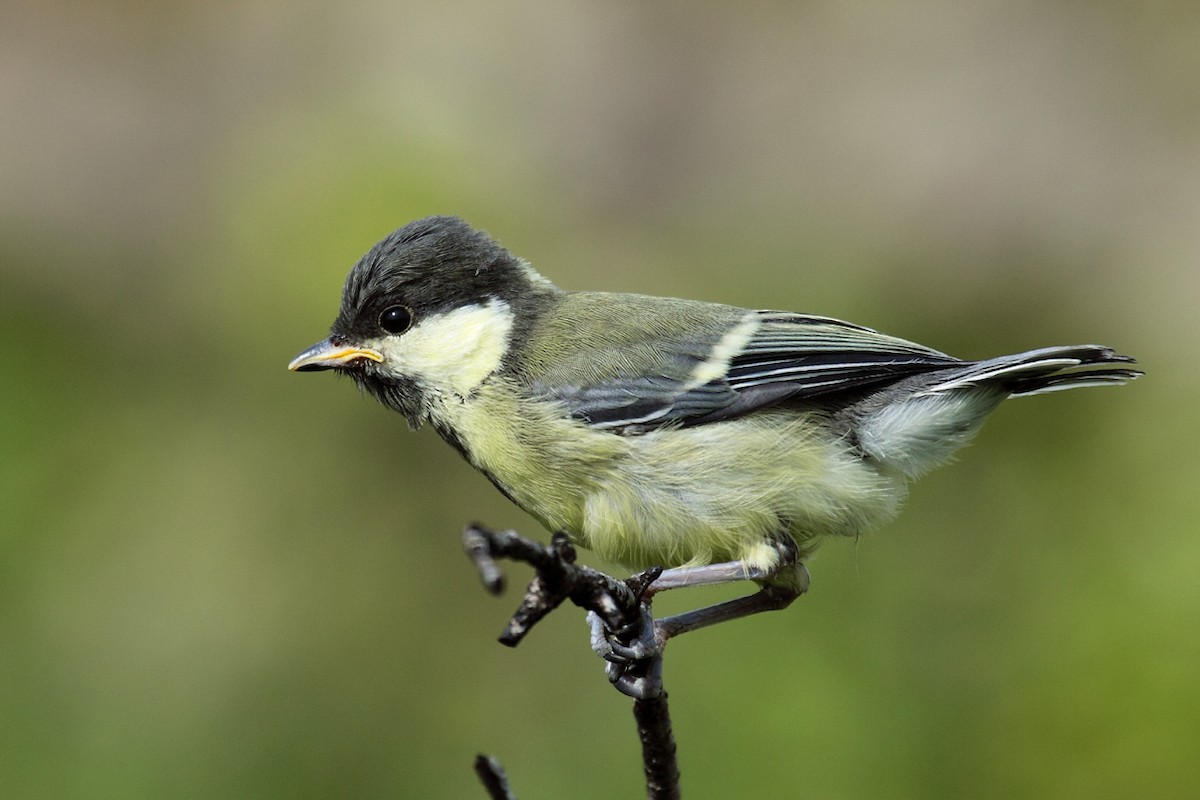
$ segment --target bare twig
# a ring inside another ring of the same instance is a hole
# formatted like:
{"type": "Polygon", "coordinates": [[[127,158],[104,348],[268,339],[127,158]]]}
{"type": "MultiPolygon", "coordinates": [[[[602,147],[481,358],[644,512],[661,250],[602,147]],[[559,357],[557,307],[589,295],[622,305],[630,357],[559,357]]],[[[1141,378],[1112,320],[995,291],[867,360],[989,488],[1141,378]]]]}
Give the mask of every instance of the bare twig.
{"type": "Polygon", "coordinates": [[[516,800],[515,795],[511,792],[504,769],[497,759],[480,753],[475,759],[474,767],[477,774],[487,790],[491,800],[516,800]]]}
{"type": "MultiPolygon", "coordinates": [[[[499,638],[506,646],[516,646],[534,625],[567,599],[598,616],[606,628],[631,641],[654,624],[642,595],[662,571],[657,567],[623,581],[588,567],[575,564],[576,551],[564,535],[554,534],[549,547],[525,538],[512,531],[492,531],[478,525],[471,525],[464,531],[463,542],[465,551],[476,567],[487,591],[498,596],[503,590],[505,577],[495,561],[500,557],[527,563],[534,567],[535,573],[517,610],[499,638]]],[[[648,800],[677,800],[680,796],[676,749],[671,727],[666,693],[659,688],[653,695],[635,699],[634,713],[643,750],[648,800]]],[[[499,774],[504,792],[509,791],[502,770],[495,761],[481,757],[476,760],[476,770],[494,798],[511,798],[510,794],[496,794],[489,777],[499,774]]],[[[661,653],[641,667],[661,672],[661,653]]]]}
{"type": "Polygon", "coordinates": [[[662,570],[655,568],[623,581],[588,567],[575,565],[576,552],[563,534],[554,534],[549,546],[527,539],[512,531],[492,531],[478,525],[471,525],[464,531],[464,548],[475,565],[487,590],[497,595],[503,591],[504,577],[494,559],[504,558],[529,563],[537,573],[528,586],[523,600],[499,640],[509,646],[516,646],[535,624],[568,598],[576,605],[598,614],[610,630],[618,630],[637,620],[643,591],[662,570]]]}
{"type": "Polygon", "coordinates": [[[662,692],[657,697],[634,700],[634,713],[642,746],[644,770],[646,776],[648,800],[679,800],[680,796],[678,771],[675,744],[671,731],[666,692],[662,692]]]}

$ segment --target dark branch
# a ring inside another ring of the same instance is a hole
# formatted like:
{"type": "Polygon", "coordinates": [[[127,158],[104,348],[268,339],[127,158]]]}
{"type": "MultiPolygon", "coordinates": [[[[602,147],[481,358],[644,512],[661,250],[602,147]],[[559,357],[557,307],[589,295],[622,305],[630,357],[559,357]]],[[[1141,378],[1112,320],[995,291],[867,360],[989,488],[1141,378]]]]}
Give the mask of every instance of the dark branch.
{"type": "Polygon", "coordinates": [[[654,698],[634,700],[634,713],[641,742],[648,800],[680,800],[680,777],[677,766],[676,747],[671,730],[666,692],[662,692],[654,698]]]}
{"type": "MultiPolygon", "coordinates": [[[[617,640],[630,645],[638,636],[653,636],[655,626],[643,594],[663,570],[655,567],[623,581],[585,566],[575,564],[576,551],[564,535],[555,533],[549,546],[526,539],[512,531],[494,531],[472,524],[463,533],[464,549],[478,571],[485,588],[496,596],[504,590],[504,577],[495,559],[505,558],[530,564],[536,571],[517,610],[498,640],[508,646],[516,646],[536,623],[568,599],[576,605],[596,614],[617,640]]],[[[662,662],[661,652],[632,666],[634,680],[654,672],[656,690],[652,695],[635,699],[634,712],[642,748],[648,800],[676,800],[680,797],[678,768],[666,694],[658,680],[662,662]]],[[[503,771],[495,760],[480,756],[476,761],[476,770],[494,800],[511,799],[503,771]]],[[[626,682],[631,679],[629,668],[617,671],[626,682]]]]}
{"type": "Polygon", "coordinates": [[[509,646],[516,646],[534,625],[565,600],[569,599],[577,606],[596,613],[610,630],[619,630],[639,620],[639,607],[645,590],[661,572],[661,568],[654,568],[623,581],[588,567],[575,564],[576,552],[563,534],[554,534],[549,546],[527,539],[512,531],[492,531],[479,525],[471,525],[463,532],[464,549],[475,565],[487,591],[497,595],[503,591],[504,577],[495,560],[505,558],[530,564],[536,572],[520,605],[499,640],[509,646]]]}
{"type": "Polygon", "coordinates": [[[506,774],[501,764],[494,758],[480,753],[475,759],[474,766],[476,773],[488,792],[490,800],[517,800],[508,785],[506,774]]]}

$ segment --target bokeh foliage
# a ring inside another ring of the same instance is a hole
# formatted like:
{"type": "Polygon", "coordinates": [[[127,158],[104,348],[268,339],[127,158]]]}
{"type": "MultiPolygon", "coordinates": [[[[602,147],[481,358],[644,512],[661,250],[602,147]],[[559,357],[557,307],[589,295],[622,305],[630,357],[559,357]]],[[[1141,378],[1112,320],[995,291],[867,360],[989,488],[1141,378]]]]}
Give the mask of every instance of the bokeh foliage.
{"type": "Polygon", "coordinates": [[[637,797],[641,775],[628,703],[607,687],[573,612],[559,613],[512,653],[493,642],[511,605],[486,598],[457,547],[467,520],[536,529],[429,431],[416,432],[330,376],[288,375],[286,360],[325,333],[347,267],[389,229],[428,213],[458,213],[487,229],[563,286],[668,294],[837,315],[969,357],[1086,339],[1137,354],[1150,374],[1130,387],[1017,401],[1001,410],[956,465],[920,481],[901,520],[858,541],[829,542],[812,565],[813,591],[789,610],[672,643],[666,666],[687,797],[1185,797],[1200,788],[1198,443],[1200,203],[1200,15],[1190,3],[1027,5],[925,1],[913,4],[442,4],[299,6],[252,3],[14,3],[0,28],[0,332],[7,356],[0,417],[0,787],[16,798],[481,797],[469,765],[479,749],[504,760],[522,797],[637,797]]]}

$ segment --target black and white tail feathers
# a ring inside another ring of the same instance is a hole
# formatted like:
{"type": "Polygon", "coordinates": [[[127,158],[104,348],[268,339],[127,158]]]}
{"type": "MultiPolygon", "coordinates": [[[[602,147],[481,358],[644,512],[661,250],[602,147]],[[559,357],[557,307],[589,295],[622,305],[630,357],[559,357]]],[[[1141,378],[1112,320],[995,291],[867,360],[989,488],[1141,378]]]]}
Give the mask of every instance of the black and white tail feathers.
{"type": "Polygon", "coordinates": [[[1135,359],[1117,353],[1109,348],[1096,345],[1076,345],[1043,348],[974,362],[958,370],[946,379],[926,388],[923,393],[939,393],[969,386],[994,386],[1006,392],[1008,396],[1025,396],[1079,387],[1122,384],[1141,375],[1140,371],[1122,367],[1093,368],[1099,365],[1135,363],[1135,359]]]}
{"type": "Polygon", "coordinates": [[[1096,344],[1044,348],[955,366],[914,377],[874,397],[856,412],[854,430],[860,448],[865,454],[884,465],[914,477],[946,462],[951,455],[974,437],[986,416],[1007,397],[1030,395],[1079,387],[1122,384],[1143,374],[1135,369],[1107,365],[1133,363],[1133,359],[1096,344]]]}

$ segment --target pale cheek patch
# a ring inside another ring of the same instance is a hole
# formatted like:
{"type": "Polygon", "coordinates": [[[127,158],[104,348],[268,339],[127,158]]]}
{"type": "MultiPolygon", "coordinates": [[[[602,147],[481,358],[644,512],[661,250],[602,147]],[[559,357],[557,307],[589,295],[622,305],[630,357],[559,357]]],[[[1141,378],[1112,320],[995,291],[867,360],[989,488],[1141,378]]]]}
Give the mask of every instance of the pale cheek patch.
{"type": "Polygon", "coordinates": [[[385,357],[381,369],[403,376],[418,379],[429,388],[464,396],[468,395],[499,367],[506,352],[513,323],[513,315],[507,303],[495,298],[484,305],[470,305],[424,319],[402,335],[384,337],[371,345],[385,357]]]}

